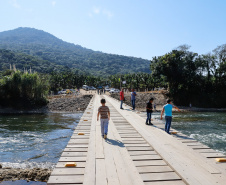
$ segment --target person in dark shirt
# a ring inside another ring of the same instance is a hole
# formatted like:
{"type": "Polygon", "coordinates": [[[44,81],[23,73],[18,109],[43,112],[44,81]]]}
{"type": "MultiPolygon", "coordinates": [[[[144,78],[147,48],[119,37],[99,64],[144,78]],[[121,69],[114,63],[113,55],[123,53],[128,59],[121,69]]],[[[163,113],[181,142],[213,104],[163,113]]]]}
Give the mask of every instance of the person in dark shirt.
{"type": "Polygon", "coordinates": [[[152,104],[154,99],[152,97],[147,104],[146,108],[147,112],[147,116],[146,125],[149,125],[147,124],[152,125],[153,125],[151,122],[151,115],[153,111],[153,109],[152,104]]]}

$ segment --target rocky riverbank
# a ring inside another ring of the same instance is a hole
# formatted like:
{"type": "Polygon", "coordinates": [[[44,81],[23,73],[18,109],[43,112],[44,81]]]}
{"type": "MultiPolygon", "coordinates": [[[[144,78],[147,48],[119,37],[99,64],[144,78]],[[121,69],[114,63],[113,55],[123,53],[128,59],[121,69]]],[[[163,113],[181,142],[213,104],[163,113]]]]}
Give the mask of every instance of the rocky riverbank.
{"type": "Polygon", "coordinates": [[[53,98],[49,99],[49,102],[47,106],[47,110],[50,112],[71,112],[84,111],[88,105],[90,101],[93,96],[94,95],[80,95],[78,96],[68,96],[56,98],[53,98]]]}
{"type": "MultiPolygon", "coordinates": [[[[161,110],[163,105],[167,103],[166,102],[167,96],[163,93],[159,92],[147,93],[139,93],[138,91],[136,98],[136,109],[140,111],[146,111],[146,105],[150,98],[154,98],[154,102],[156,105],[157,110],[161,110]]],[[[132,106],[131,104],[130,95],[131,97],[130,93],[125,93],[125,104],[132,106]]],[[[119,94],[111,94],[110,96],[118,100],[120,100],[120,98],[119,94]]]]}
{"type": "Polygon", "coordinates": [[[0,182],[7,181],[14,181],[19,180],[34,181],[47,182],[50,175],[51,174],[51,170],[49,169],[45,169],[37,168],[29,169],[11,168],[6,168],[8,167],[1,168],[2,166],[0,165],[0,182]]]}
{"type": "Polygon", "coordinates": [[[51,112],[71,112],[84,111],[88,105],[93,95],[80,95],[78,96],[53,96],[49,98],[49,102],[46,107],[31,109],[29,110],[8,108],[4,107],[0,107],[0,114],[41,114],[51,112]]]}

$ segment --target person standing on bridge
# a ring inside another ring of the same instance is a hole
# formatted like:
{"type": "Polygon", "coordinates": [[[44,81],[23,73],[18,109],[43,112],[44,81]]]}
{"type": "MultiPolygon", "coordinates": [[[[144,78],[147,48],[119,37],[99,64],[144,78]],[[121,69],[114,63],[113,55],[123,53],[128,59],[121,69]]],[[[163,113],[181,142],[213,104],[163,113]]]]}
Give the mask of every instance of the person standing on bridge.
{"type": "Polygon", "coordinates": [[[125,100],[124,95],[124,89],[122,88],[120,92],[120,100],[121,102],[120,109],[123,109],[122,104],[123,106],[123,101],[125,100]]]}
{"type": "Polygon", "coordinates": [[[165,111],[165,121],[166,119],[165,127],[165,131],[169,134],[170,129],[172,120],[172,109],[174,108],[178,110],[180,113],[180,109],[177,107],[173,105],[172,106],[172,102],[169,98],[167,101],[167,104],[163,106],[163,108],[161,114],[161,119],[162,121],[162,116],[165,111]]]}
{"type": "Polygon", "coordinates": [[[149,125],[147,124],[152,125],[153,125],[151,122],[151,115],[153,111],[153,106],[152,105],[154,98],[151,98],[147,104],[146,108],[147,114],[146,125],[149,125]]]}
{"type": "Polygon", "coordinates": [[[132,110],[135,110],[135,105],[136,95],[136,91],[135,93],[134,89],[130,90],[132,91],[131,94],[131,98],[132,110]]]}
{"type": "Polygon", "coordinates": [[[105,99],[101,99],[101,104],[103,105],[99,107],[97,117],[97,121],[99,121],[99,117],[100,115],[101,129],[101,133],[103,138],[105,139],[107,138],[108,130],[108,126],[110,118],[110,111],[108,107],[109,106],[105,106],[106,101],[105,99]]]}

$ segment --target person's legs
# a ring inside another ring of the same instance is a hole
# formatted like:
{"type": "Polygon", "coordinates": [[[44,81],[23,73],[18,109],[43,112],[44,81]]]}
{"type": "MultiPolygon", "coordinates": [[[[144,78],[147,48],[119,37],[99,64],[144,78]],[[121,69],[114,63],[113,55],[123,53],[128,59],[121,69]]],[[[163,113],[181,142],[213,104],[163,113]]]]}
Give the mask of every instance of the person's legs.
{"type": "Polygon", "coordinates": [[[104,136],[104,119],[100,119],[101,123],[101,135],[104,136]]]}
{"type": "Polygon", "coordinates": [[[108,128],[109,120],[107,119],[105,119],[104,124],[104,134],[107,135],[108,133],[108,128]]]}
{"type": "Polygon", "coordinates": [[[152,125],[151,120],[151,114],[153,113],[150,112],[149,120],[149,124],[152,125]]]}
{"type": "Polygon", "coordinates": [[[165,130],[168,134],[170,129],[172,118],[171,116],[165,116],[166,123],[165,126],[165,130]]]}
{"type": "Polygon", "coordinates": [[[171,125],[172,119],[172,117],[170,115],[168,122],[167,134],[168,133],[169,133],[171,125]]]}
{"type": "Polygon", "coordinates": [[[123,101],[124,100],[121,100],[121,104],[120,109],[122,109],[123,101]]]}
{"type": "Polygon", "coordinates": [[[135,108],[135,100],[131,100],[133,111],[135,108]]]}
{"type": "Polygon", "coordinates": [[[147,112],[147,115],[146,124],[148,124],[148,121],[150,125],[150,112],[147,112]]]}

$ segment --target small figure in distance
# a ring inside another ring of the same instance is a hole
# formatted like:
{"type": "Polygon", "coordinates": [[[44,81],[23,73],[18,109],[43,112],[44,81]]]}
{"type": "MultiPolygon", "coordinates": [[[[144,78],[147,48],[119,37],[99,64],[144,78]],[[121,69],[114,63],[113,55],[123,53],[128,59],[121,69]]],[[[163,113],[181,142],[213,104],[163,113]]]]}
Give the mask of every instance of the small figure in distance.
{"type": "Polygon", "coordinates": [[[192,104],[190,102],[189,106],[191,110],[192,107],[192,104]]]}
{"type": "Polygon", "coordinates": [[[172,109],[174,108],[178,110],[180,113],[180,109],[177,107],[173,105],[172,106],[172,102],[169,98],[167,101],[167,104],[163,106],[163,108],[161,114],[161,119],[162,121],[162,116],[165,111],[165,121],[166,119],[165,127],[165,131],[169,134],[170,129],[172,120],[172,109]]]}
{"type": "Polygon", "coordinates": [[[107,138],[108,130],[108,126],[110,118],[110,111],[108,107],[109,106],[105,106],[106,101],[105,99],[101,99],[101,102],[99,102],[103,105],[99,107],[97,117],[97,121],[99,121],[99,117],[100,115],[101,129],[101,133],[103,138],[105,139],[107,138]]]}
{"type": "Polygon", "coordinates": [[[153,125],[151,122],[151,115],[153,111],[152,103],[153,103],[154,98],[151,98],[147,104],[146,108],[147,114],[147,116],[146,125],[150,124],[148,125],[153,125]]]}
{"type": "Polygon", "coordinates": [[[154,109],[156,112],[156,103],[154,103],[154,109]]]}
{"type": "Polygon", "coordinates": [[[131,94],[131,99],[130,97],[132,106],[133,109],[131,110],[135,110],[135,105],[136,95],[136,91],[135,93],[134,89],[130,90],[132,91],[131,94]]]}
{"type": "Polygon", "coordinates": [[[122,104],[123,106],[123,101],[125,100],[124,95],[124,89],[122,88],[120,92],[120,100],[121,102],[120,109],[123,109],[122,104]]]}

